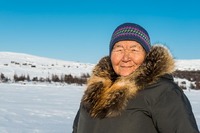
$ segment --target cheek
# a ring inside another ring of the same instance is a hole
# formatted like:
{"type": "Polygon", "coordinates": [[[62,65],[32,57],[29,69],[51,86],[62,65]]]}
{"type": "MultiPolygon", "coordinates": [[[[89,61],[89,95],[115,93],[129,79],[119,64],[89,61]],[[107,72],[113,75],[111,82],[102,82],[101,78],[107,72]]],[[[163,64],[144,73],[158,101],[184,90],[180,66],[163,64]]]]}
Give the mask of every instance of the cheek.
{"type": "Polygon", "coordinates": [[[119,71],[119,66],[121,59],[119,55],[111,54],[111,63],[113,68],[115,72],[115,73],[120,74],[118,73],[119,71]]]}
{"type": "Polygon", "coordinates": [[[142,57],[140,57],[136,59],[137,64],[142,64],[144,60],[144,58],[142,57]]]}
{"type": "Polygon", "coordinates": [[[111,54],[111,62],[113,66],[113,67],[119,64],[121,59],[121,57],[120,56],[115,54],[111,54]]]}
{"type": "Polygon", "coordinates": [[[142,56],[135,56],[133,59],[136,64],[140,65],[144,62],[145,58],[145,55],[140,55],[142,56]]]}

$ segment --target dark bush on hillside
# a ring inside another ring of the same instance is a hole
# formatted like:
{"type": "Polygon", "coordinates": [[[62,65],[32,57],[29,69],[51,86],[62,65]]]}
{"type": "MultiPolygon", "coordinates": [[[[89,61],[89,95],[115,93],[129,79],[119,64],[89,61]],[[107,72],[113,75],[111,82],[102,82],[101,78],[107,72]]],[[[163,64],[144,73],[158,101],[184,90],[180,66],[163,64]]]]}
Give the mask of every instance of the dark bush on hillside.
{"type": "Polygon", "coordinates": [[[2,72],[0,76],[0,81],[3,82],[8,82],[9,80],[7,77],[6,78],[2,72]]]}
{"type": "Polygon", "coordinates": [[[15,82],[22,81],[24,81],[28,78],[24,76],[26,75],[23,75],[19,76],[16,74],[15,73],[13,78],[15,82]]]}
{"type": "MultiPolygon", "coordinates": [[[[80,77],[76,76],[72,76],[71,74],[64,74],[60,76],[61,75],[52,74],[51,77],[43,78],[45,77],[33,77],[31,80],[29,75],[26,75],[28,76],[22,75],[18,76],[17,74],[14,74],[13,79],[14,82],[25,81],[43,82],[47,82],[49,83],[54,82],[58,82],[70,84],[75,84],[82,85],[87,83],[87,79],[91,76],[87,73],[82,73],[80,77]]],[[[176,78],[187,79],[189,81],[194,82],[190,84],[190,89],[193,89],[200,90],[200,70],[198,71],[182,71],[178,70],[174,72],[173,75],[176,78]]],[[[12,81],[6,77],[3,73],[1,73],[0,78],[0,82],[5,82],[12,81]]],[[[179,85],[182,89],[186,89],[186,82],[184,81],[179,85]]]]}
{"type": "MultiPolygon", "coordinates": [[[[14,73],[13,80],[15,82],[26,81],[31,82],[29,81],[40,82],[47,82],[49,83],[54,82],[58,82],[70,84],[76,84],[81,85],[86,84],[87,80],[90,76],[88,73],[86,75],[85,73],[83,74],[79,77],[75,76],[73,76],[70,74],[67,75],[67,74],[59,76],[55,74],[52,74],[51,78],[47,77],[48,78],[38,77],[33,77],[31,80],[29,75],[26,76],[24,75],[17,76],[19,75],[15,74],[14,73]]],[[[1,72],[0,81],[5,82],[9,81],[7,80],[9,79],[5,77],[1,72]]]]}
{"type": "Polygon", "coordinates": [[[187,79],[188,81],[195,82],[196,87],[194,86],[190,86],[194,89],[200,89],[200,70],[196,71],[182,71],[178,70],[174,72],[173,75],[174,77],[183,79],[187,79]]]}

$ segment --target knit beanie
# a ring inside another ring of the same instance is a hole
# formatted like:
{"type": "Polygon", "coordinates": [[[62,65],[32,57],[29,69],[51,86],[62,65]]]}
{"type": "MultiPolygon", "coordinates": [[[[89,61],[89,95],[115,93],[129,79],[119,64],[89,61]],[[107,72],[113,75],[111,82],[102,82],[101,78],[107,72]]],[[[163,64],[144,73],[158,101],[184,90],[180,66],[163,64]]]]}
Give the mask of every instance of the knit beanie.
{"type": "Polygon", "coordinates": [[[144,48],[147,53],[150,51],[151,44],[150,43],[150,38],[147,31],[144,28],[137,24],[131,23],[126,23],[119,25],[115,30],[112,35],[109,48],[109,52],[110,52],[109,54],[111,55],[111,50],[112,52],[113,47],[115,44],[116,43],[120,41],[130,40],[131,41],[136,41],[144,48]]]}

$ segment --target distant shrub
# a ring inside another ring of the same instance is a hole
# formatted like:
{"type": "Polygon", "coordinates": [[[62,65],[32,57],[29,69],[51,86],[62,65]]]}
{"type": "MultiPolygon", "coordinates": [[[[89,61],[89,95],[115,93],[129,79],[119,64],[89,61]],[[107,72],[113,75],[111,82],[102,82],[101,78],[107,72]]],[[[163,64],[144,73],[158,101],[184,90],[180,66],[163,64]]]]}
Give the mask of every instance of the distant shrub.
{"type": "Polygon", "coordinates": [[[14,78],[13,78],[15,82],[22,81],[23,81],[27,80],[27,76],[26,78],[25,75],[18,76],[17,74],[14,74],[14,78]]]}
{"type": "Polygon", "coordinates": [[[34,77],[33,76],[32,81],[34,81],[38,82],[38,80],[39,82],[38,77],[34,77]]]}
{"type": "Polygon", "coordinates": [[[55,82],[60,82],[60,80],[58,76],[59,75],[52,74],[52,81],[55,82]]]}
{"type": "Polygon", "coordinates": [[[5,76],[2,72],[0,76],[0,81],[3,82],[8,82],[10,80],[6,77],[5,76]]]}
{"type": "Polygon", "coordinates": [[[200,89],[200,70],[196,71],[182,71],[178,70],[174,72],[173,75],[174,77],[183,79],[187,79],[189,81],[194,82],[196,86],[192,86],[192,89],[200,89]]]}
{"type": "MultiPolygon", "coordinates": [[[[76,76],[72,76],[71,74],[67,74],[59,76],[55,74],[52,74],[51,78],[47,77],[48,78],[38,77],[33,77],[31,80],[29,75],[26,76],[22,74],[23,75],[18,76],[17,74],[14,74],[13,79],[14,82],[26,81],[28,82],[32,81],[37,82],[47,82],[49,83],[54,82],[58,82],[70,84],[75,84],[82,85],[87,83],[87,79],[91,76],[87,73],[82,73],[80,77],[76,76]]],[[[3,73],[1,73],[0,77],[0,81],[3,82],[8,82],[9,80],[9,79],[5,77],[3,73]]]]}

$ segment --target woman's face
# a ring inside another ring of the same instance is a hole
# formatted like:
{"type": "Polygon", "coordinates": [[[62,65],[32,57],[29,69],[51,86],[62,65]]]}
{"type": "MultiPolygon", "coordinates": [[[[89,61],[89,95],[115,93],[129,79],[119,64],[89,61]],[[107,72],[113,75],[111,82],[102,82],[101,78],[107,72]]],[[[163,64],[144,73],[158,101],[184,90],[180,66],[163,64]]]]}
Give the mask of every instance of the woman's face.
{"type": "Polygon", "coordinates": [[[114,46],[111,53],[111,61],[113,68],[116,73],[117,74],[121,76],[127,76],[133,72],[142,64],[145,59],[146,53],[142,46],[137,42],[135,41],[118,41],[114,46]]]}

